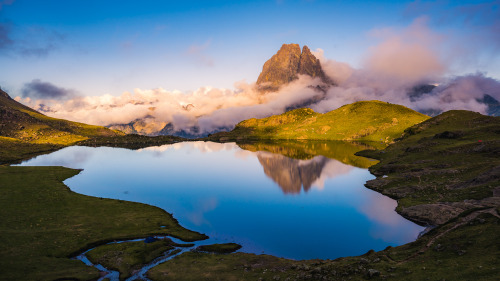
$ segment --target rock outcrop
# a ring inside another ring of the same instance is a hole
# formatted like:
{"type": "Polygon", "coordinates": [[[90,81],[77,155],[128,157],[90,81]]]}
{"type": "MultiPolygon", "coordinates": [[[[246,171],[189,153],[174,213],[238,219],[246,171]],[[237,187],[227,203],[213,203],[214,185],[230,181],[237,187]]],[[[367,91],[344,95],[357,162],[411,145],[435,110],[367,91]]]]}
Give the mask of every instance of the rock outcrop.
{"type": "Polygon", "coordinates": [[[302,52],[298,44],[283,44],[280,50],[267,61],[265,63],[262,71],[258,78],[257,83],[258,89],[263,92],[277,91],[282,86],[294,80],[298,79],[298,75],[308,75],[312,77],[319,77],[324,84],[331,85],[334,83],[325,74],[322,69],[319,61],[311,52],[307,46],[303,46],[302,52]]]}

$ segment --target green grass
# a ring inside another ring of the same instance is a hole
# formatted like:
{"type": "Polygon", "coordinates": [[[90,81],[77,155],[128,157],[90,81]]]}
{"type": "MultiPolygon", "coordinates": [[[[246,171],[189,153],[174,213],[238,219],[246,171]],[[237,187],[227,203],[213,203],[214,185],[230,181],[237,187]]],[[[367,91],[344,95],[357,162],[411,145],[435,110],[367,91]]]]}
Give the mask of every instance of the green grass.
{"type": "Polygon", "coordinates": [[[399,138],[405,129],[430,117],[419,113],[403,106],[377,101],[363,101],[343,106],[337,109],[324,114],[317,113],[310,109],[306,108],[293,110],[282,114],[260,119],[251,119],[240,122],[232,132],[218,133],[211,135],[206,139],[223,141],[236,140],[236,141],[269,139],[278,140],[320,140],[369,141],[387,144],[392,142],[395,138],[399,138]]]}
{"type": "Polygon", "coordinates": [[[357,154],[381,160],[378,164],[370,167],[370,171],[380,178],[367,182],[368,187],[398,200],[398,211],[406,216],[410,215],[417,221],[424,223],[439,224],[468,209],[494,204],[485,202],[493,195],[494,189],[500,187],[500,122],[500,118],[487,116],[467,111],[449,111],[406,130],[402,139],[383,150],[375,151],[362,151],[357,154]],[[446,215],[438,210],[425,212],[425,205],[436,204],[446,204],[453,213],[446,215]],[[465,204],[464,200],[476,200],[465,204]],[[381,178],[384,174],[388,177],[381,178]]]}
{"type": "Polygon", "coordinates": [[[70,145],[86,139],[98,137],[106,137],[124,135],[123,133],[100,126],[96,126],[49,117],[19,103],[9,97],[3,90],[0,94],[0,136],[14,138],[28,143],[41,144],[70,145]]]}
{"type": "Polygon", "coordinates": [[[53,144],[35,144],[21,141],[17,139],[5,137],[0,136],[0,165],[11,163],[18,163],[38,155],[47,153],[52,152],[59,149],[64,146],[53,144]]]}
{"type": "Polygon", "coordinates": [[[140,269],[141,265],[147,264],[151,262],[156,258],[168,251],[175,249],[177,247],[193,246],[193,244],[178,244],[167,238],[168,239],[160,239],[151,243],[146,243],[143,241],[109,244],[100,246],[88,252],[87,256],[90,261],[95,264],[102,264],[105,268],[115,270],[120,272],[120,280],[124,280],[132,275],[134,271],[140,269]]]}
{"type": "Polygon", "coordinates": [[[1,278],[7,280],[52,280],[60,278],[72,278],[87,280],[97,278],[97,271],[78,261],[69,259],[69,257],[84,250],[109,241],[153,235],[171,235],[187,241],[205,239],[204,235],[182,228],[172,216],[161,209],[148,205],[117,200],[96,198],[73,193],[61,181],[75,175],[80,171],[61,167],[0,167],[0,224],[0,258],[1,278]]]}

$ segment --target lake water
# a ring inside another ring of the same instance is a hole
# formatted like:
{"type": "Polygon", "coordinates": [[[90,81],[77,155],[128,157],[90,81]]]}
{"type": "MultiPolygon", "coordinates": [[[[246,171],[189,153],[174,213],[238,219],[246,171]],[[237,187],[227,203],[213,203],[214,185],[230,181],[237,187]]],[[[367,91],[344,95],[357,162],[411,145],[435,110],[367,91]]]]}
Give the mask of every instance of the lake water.
{"type": "Polygon", "coordinates": [[[233,143],[185,142],[175,144],[134,150],[104,147],[68,147],[50,154],[40,156],[20,164],[35,166],[61,166],[83,169],[82,173],[64,181],[73,191],[83,194],[145,203],[160,207],[174,215],[184,227],[207,234],[219,243],[236,242],[243,246],[241,251],[260,254],[264,253],[294,259],[306,259],[319,258],[326,259],[363,254],[372,248],[377,251],[389,246],[396,246],[415,240],[423,228],[403,218],[395,212],[396,201],[364,187],[366,181],[374,178],[366,168],[373,164],[373,160],[355,156],[353,152],[364,148],[357,145],[345,143],[277,143],[237,145],[233,143]]]}

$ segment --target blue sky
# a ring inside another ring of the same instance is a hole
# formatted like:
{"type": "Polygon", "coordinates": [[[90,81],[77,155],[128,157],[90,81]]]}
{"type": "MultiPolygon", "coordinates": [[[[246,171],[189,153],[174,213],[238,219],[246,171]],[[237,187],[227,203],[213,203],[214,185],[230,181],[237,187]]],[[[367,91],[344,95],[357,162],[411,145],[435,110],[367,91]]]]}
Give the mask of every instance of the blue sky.
{"type": "Polygon", "coordinates": [[[108,94],[117,95],[135,88],[148,89],[160,88],[188,92],[204,86],[231,88],[235,82],[243,80],[250,83],[256,80],[264,62],[278,50],[283,43],[296,43],[308,45],[312,50],[322,48],[326,58],[348,63],[355,68],[362,67],[367,54],[382,39],[373,35],[388,30],[396,32],[410,26],[416,19],[425,18],[428,29],[439,38],[438,53],[446,55],[449,76],[480,71],[499,80],[500,23],[499,1],[324,1],[320,0],[217,1],[112,1],[0,0],[0,86],[13,96],[20,95],[25,84],[37,79],[88,96],[108,94]]]}

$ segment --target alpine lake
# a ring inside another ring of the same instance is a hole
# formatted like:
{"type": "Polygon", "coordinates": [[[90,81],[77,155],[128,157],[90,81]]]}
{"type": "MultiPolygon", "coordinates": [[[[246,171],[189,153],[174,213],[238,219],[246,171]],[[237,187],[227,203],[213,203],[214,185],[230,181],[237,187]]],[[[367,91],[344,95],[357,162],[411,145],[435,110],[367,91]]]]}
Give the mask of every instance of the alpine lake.
{"type": "Polygon", "coordinates": [[[196,141],[132,150],[122,148],[73,146],[23,162],[23,166],[63,166],[83,170],[80,174],[66,180],[65,184],[74,192],[97,197],[110,198],[144,203],[162,208],[173,215],[183,227],[206,234],[215,243],[226,243],[233,242],[242,245],[241,252],[271,255],[298,260],[309,259],[332,259],[363,254],[372,249],[378,251],[390,246],[398,246],[415,240],[425,228],[405,219],[395,212],[396,201],[363,186],[366,181],[374,178],[367,169],[377,161],[353,155],[357,151],[370,148],[364,145],[342,142],[277,142],[240,144],[196,141]]]}

